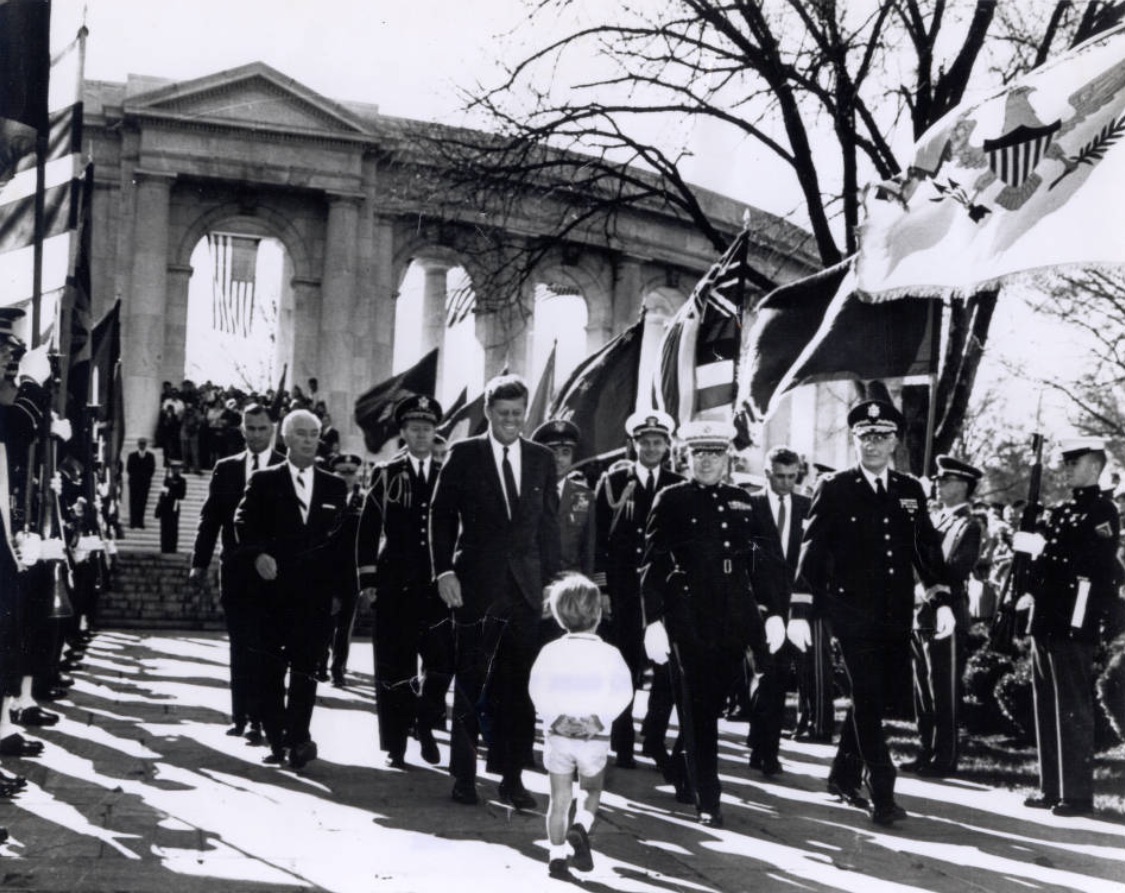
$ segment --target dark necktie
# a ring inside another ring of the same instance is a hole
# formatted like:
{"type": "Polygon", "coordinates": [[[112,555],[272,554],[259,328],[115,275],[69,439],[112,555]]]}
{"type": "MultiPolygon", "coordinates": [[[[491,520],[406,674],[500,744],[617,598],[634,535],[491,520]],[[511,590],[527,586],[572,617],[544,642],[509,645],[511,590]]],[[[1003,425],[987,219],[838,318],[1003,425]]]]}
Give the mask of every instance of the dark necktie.
{"type": "Polygon", "coordinates": [[[258,454],[252,454],[252,460],[251,471],[252,473],[259,470],[259,458],[258,454]]]}
{"type": "Polygon", "coordinates": [[[787,517],[786,501],[784,496],[779,496],[779,508],[777,518],[777,524],[779,535],[781,539],[783,554],[787,553],[787,545],[788,545],[785,528],[787,517]]]}
{"type": "Polygon", "coordinates": [[[647,474],[644,486],[644,490],[650,502],[650,504],[654,495],[655,485],[653,472],[650,470],[647,474]]]}
{"type": "Polygon", "coordinates": [[[308,510],[308,493],[303,470],[297,472],[295,489],[303,522],[307,522],[308,510]]]}
{"type": "Polygon", "coordinates": [[[886,500],[887,492],[881,477],[876,479],[876,494],[881,501],[886,500]]]}
{"type": "Polygon", "coordinates": [[[507,499],[509,518],[514,518],[516,514],[516,510],[518,503],[518,492],[512,467],[509,460],[509,447],[503,447],[502,470],[505,491],[507,499]]]}

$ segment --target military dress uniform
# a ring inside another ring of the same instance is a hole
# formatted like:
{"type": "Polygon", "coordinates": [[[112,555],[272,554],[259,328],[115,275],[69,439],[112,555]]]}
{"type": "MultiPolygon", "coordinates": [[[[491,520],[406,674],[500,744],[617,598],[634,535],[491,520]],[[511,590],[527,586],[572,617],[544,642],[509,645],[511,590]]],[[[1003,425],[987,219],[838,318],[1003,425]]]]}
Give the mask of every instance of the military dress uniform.
{"type": "MultiPolygon", "coordinates": [[[[606,639],[620,650],[633,675],[635,689],[640,687],[646,658],[643,645],[644,623],[639,575],[644,556],[646,523],[655,498],[663,489],[684,482],[682,476],[665,468],[659,468],[655,482],[648,487],[648,471],[635,462],[604,474],[597,484],[595,517],[597,543],[596,568],[603,573],[610,602],[610,615],[603,623],[606,639]]],[[[672,701],[667,674],[659,670],[654,674],[648,709],[642,728],[645,750],[662,760],[672,701]]],[[[635,739],[631,707],[615,720],[611,735],[611,746],[619,760],[632,761],[635,739]]],[[[629,437],[638,437],[647,432],[661,433],[670,439],[674,428],[674,421],[664,413],[640,413],[630,418],[626,426],[629,437]]]]}
{"type": "MultiPolygon", "coordinates": [[[[339,594],[340,608],[332,618],[326,650],[322,665],[318,669],[318,679],[323,682],[330,678],[334,687],[344,687],[352,635],[358,604],[358,586],[355,579],[349,579],[346,588],[339,594]]],[[[344,526],[344,535],[349,542],[356,542],[360,518],[365,500],[365,495],[359,483],[355,481],[349,489],[344,526]]],[[[354,475],[362,465],[362,458],[352,453],[339,453],[330,460],[329,466],[334,474],[342,475],[342,469],[349,468],[354,475]]]]}
{"type": "MultiPolygon", "coordinates": [[[[424,471],[420,476],[417,459],[405,453],[376,468],[361,513],[356,540],[356,558],[360,591],[372,587],[378,592],[373,606],[373,636],[376,698],[381,748],[388,753],[388,761],[401,762],[410,732],[417,729],[420,738],[429,738],[432,729],[445,723],[444,699],[452,675],[452,641],[448,610],[439,599],[433,581],[430,554],[429,511],[440,466],[431,456],[422,460],[424,471]],[[418,656],[422,656],[422,685],[418,686],[418,656]]],[[[404,402],[395,411],[400,426],[411,418],[440,421],[441,408],[432,398],[420,397],[404,402]]]]}
{"type": "MultiPolygon", "coordinates": [[[[956,772],[959,756],[959,722],[962,698],[962,678],[967,656],[967,632],[971,623],[967,580],[979,561],[983,532],[967,501],[957,506],[938,512],[934,519],[935,529],[941,538],[952,607],[957,624],[955,635],[941,639],[933,638],[933,617],[929,606],[923,603],[915,610],[915,628],[911,641],[914,709],[920,742],[920,753],[912,768],[922,776],[941,777],[956,772]]],[[[953,457],[937,456],[936,480],[949,477],[975,483],[983,476],[980,470],[953,457]]]]}
{"type": "MultiPolygon", "coordinates": [[[[1054,806],[1057,814],[1085,812],[1092,808],[1094,747],[1093,660],[1102,621],[1117,595],[1118,569],[1116,558],[1121,523],[1114,502],[1095,485],[1073,490],[1072,498],[1054,509],[1048,522],[1043,550],[1031,566],[1030,593],[1034,599],[1031,622],[1032,664],[1041,795],[1028,805],[1054,806]]],[[[1084,440],[1063,444],[1064,457],[1099,444],[1084,440]]]]}
{"type": "MultiPolygon", "coordinates": [[[[811,603],[793,601],[792,618],[805,619],[811,613],[825,615],[838,642],[851,685],[852,702],[843,723],[839,745],[829,776],[829,790],[861,806],[859,791],[864,775],[874,805],[873,818],[881,825],[902,816],[893,798],[896,773],[881,726],[888,707],[908,698],[910,664],[909,645],[913,623],[915,574],[929,591],[926,602],[936,610],[949,602],[941,543],[928,514],[926,493],[917,479],[885,467],[873,485],[861,465],[821,478],[814,494],[804,535],[798,573],[809,583],[813,597],[811,603]]],[[[852,409],[847,420],[853,433],[870,430],[901,431],[902,417],[895,407],[881,401],[865,401],[852,409]]]]}
{"type": "MultiPolygon", "coordinates": [[[[659,492],[648,519],[642,572],[645,624],[663,624],[670,647],[669,669],[682,731],[672,758],[673,772],[681,773],[702,820],[717,824],[721,817],[717,724],[729,687],[748,647],[764,648],[764,628],[755,592],[773,602],[788,585],[783,567],[754,544],[753,509],[745,490],[723,483],[705,485],[693,480],[677,483],[659,492]]],[[[681,436],[690,446],[717,443],[725,449],[733,436],[733,426],[693,421],[682,426],[681,436]]]]}

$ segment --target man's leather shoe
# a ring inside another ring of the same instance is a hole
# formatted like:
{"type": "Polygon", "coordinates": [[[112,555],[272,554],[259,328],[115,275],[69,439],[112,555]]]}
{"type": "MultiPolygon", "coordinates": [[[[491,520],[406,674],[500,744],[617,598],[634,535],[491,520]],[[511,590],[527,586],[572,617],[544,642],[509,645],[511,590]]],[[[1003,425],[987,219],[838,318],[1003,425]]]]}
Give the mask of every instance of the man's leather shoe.
{"type": "Polygon", "coordinates": [[[1051,810],[1052,814],[1056,816],[1066,817],[1086,815],[1093,812],[1093,804],[1092,800],[1072,800],[1064,798],[1057,803],[1051,810]]]}
{"type": "Polygon", "coordinates": [[[27,786],[27,779],[22,776],[13,775],[0,769],[0,785],[7,787],[13,787],[21,789],[27,786]]]}
{"type": "Polygon", "coordinates": [[[816,743],[831,744],[833,739],[831,735],[818,735],[806,732],[801,732],[793,735],[791,740],[801,743],[816,743]]]}
{"type": "Polygon", "coordinates": [[[26,739],[17,733],[13,733],[0,740],[0,756],[29,757],[37,757],[43,752],[44,744],[39,741],[26,739]]]}
{"type": "Polygon", "coordinates": [[[244,724],[236,723],[226,731],[226,736],[237,737],[244,735],[245,726],[244,724]]]}
{"type": "Polygon", "coordinates": [[[54,687],[47,687],[32,690],[33,698],[38,701],[48,701],[52,702],[61,700],[69,696],[69,692],[66,689],[54,687]]]}
{"type": "Polygon", "coordinates": [[[478,803],[479,799],[473,782],[463,781],[459,781],[454,784],[451,795],[451,798],[454,802],[466,805],[474,805],[478,803]]]}
{"type": "Polygon", "coordinates": [[[70,688],[76,683],[73,677],[63,673],[59,673],[53,681],[53,686],[61,688],[70,688]]]}
{"type": "Polygon", "coordinates": [[[869,808],[869,801],[861,793],[858,787],[851,787],[829,779],[827,785],[827,789],[830,794],[838,798],[849,805],[861,809],[865,809],[869,808]]]}
{"type": "Polygon", "coordinates": [[[763,762],[760,756],[752,753],[748,759],[748,769],[761,771],[763,767],[763,762]]]}
{"type": "Polygon", "coordinates": [[[42,727],[55,726],[59,721],[59,715],[42,709],[37,704],[20,710],[11,710],[12,721],[22,726],[42,727]]]}
{"type": "Polygon", "coordinates": [[[284,749],[276,749],[278,750],[273,750],[262,759],[262,763],[268,765],[283,765],[286,760],[286,755],[284,749]]]}
{"type": "Polygon", "coordinates": [[[930,765],[930,759],[919,757],[904,762],[897,767],[900,771],[912,773],[920,773],[922,769],[930,765]]]}
{"type": "Polygon", "coordinates": [[[251,727],[251,729],[245,734],[247,746],[262,746],[265,742],[264,736],[260,727],[251,727]]]}
{"type": "Polygon", "coordinates": [[[767,777],[771,777],[783,774],[784,770],[778,759],[772,759],[774,760],[764,761],[761,767],[762,773],[767,777]]]}
{"type": "Polygon", "coordinates": [[[703,826],[720,828],[725,824],[721,813],[717,808],[713,811],[700,811],[698,814],[698,823],[703,826]]]}
{"type": "Polygon", "coordinates": [[[319,682],[329,682],[329,675],[327,669],[320,668],[316,672],[314,678],[319,682]]]}
{"type": "Polygon", "coordinates": [[[318,755],[318,751],[316,743],[312,739],[292,746],[289,753],[289,762],[291,767],[295,769],[301,769],[310,762],[317,759],[318,755]]]}
{"type": "Polygon", "coordinates": [[[1038,794],[1026,798],[1023,802],[1024,807],[1035,809],[1051,809],[1060,803],[1060,798],[1054,795],[1038,794]]]}
{"type": "Polygon", "coordinates": [[[570,826],[566,834],[566,840],[570,845],[573,851],[571,862],[575,870],[583,872],[592,871],[594,864],[587,832],[582,825],[575,823],[570,826]]]}
{"type": "Polygon", "coordinates": [[[388,753],[384,763],[387,768],[402,770],[405,770],[406,766],[403,755],[399,754],[392,754],[388,753]]]}
{"type": "Polygon", "coordinates": [[[346,687],[345,682],[345,677],[342,675],[334,674],[331,679],[331,685],[336,688],[342,689],[346,687]]]}
{"type": "Polygon", "coordinates": [[[419,724],[416,730],[417,738],[419,742],[422,760],[431,765],[436,765],[440,760],[440,752],[437,744],[434,738],[432,729],[425,725],[419,724]]]}
{"type": "Polygon", "coordinates": [[[883,826],[889,826],[893,825],[895,821],[905,820],[908,816],[907,812],[896,804],[892,802],[891,803],[871,808],[870,813],[870,817],[874,823],[883,826]]]}
{"type": "Polygon", "coordinates": [[[622,753],[617,755],[615,762],[615,767],[623,769],[636,769],[638,765],[634,757],[631,753],[622,753]]]}
{"type": "Polygon", "coordinates": [[[659,770],[665,772],[671,760],[670,755],[666,748],[659,744],[650,744],[646,742],[642,747],[642,754],[652,759],[659,770]]]}
{"type": "Polygon", "coordinates": [[[502,802],[510,805],[520,811],[533,810],[537,805],[535,798],[520,784],[508,784],[502,782],[499,787],[499,798],[502,802]]]}

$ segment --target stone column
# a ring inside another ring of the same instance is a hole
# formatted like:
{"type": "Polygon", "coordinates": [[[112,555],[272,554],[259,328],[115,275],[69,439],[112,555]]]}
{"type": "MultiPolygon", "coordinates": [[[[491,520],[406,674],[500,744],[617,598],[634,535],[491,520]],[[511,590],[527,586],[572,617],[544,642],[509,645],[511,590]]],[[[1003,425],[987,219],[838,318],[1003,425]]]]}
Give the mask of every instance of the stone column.
{"type": "MultiPolygon", "coordinates": [[[[476,316],[476,329],[477,337],[484,351],[484,381],[498,375],[506,365],[510,373],[526,376],[529,338],[527,324],[518,307],[506,306],[476,316]]],[[[535,383],[529,383],[529,387],[533,388],[535,383]]]]}
{"type": "Polygon", "coordinates": [[[422,312],[421,353],[423,357],[436,347],[439,351],[437,379],[437,393],[441,393],[444,368],[444,344],[446,312],[448,264],[439,261],[422,259],[418,261],[424,270],[424,280],[422,312]]]}
{"type": "Polygon", "coordinates": [[[290,391],[295,383],[305,390],[307,380],[311,377],[318,377],[323,389],[328,381],[322,376],[320,364],[320,336],[319,329],[322,303],[321,284],[319,280],[294,277],[289,281],[293,296],[293,331],[288,380],[286,386],[290,391]]]}
{"type": "Polygon", "coordinates": [[[134,225],[132,241],[132,271],[128,296],[124,303],[125,321],[123,343],[123,384],[126,415],[126,444],[132,443],[139,436],[153,437],[159,410],[159,393],[165,352],[170,194],[175,176],[138,170],[134,173],[134,225]]]}
{"type": "Polygon", "coordinates": [[[363,194],[330,194],[321,291],[319,369],[318,376],[334,425],[344,434],[350,432],[353,400],[352,361],[356,344],[352,331],[352,316],[355,308],[357,261],[357,231],[359,206],[363,194]]]}
{"type": "Polygon", "coordinates": [[[608,340],[635,322],[642,306],[642,264],[639,259],[627,256],[621,256],[616,263],[612,300],[612,316],[609,321],[610,329],[608,340]]]}
{"type": "Polygon", "coordinates": [[[164,341],[165,347],[161,378],[177,384],[183,377],[185,369],[185,358],[189,285],[193,270],[190,265],[175,265],[169,267],[167,273],[167,298],[166,315],[164,323],[164,341]]]}

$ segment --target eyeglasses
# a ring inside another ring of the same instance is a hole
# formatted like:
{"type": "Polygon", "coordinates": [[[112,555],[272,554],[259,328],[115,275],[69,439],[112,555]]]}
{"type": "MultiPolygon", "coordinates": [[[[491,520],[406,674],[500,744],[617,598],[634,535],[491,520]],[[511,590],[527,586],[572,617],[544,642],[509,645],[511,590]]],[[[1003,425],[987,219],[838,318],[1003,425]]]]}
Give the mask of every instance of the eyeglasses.
{"type": "Polygon", "coordinates": [[[867,443],[882,443],[888,441],[895,435],[888,432],[879,432],[869,431],[867,432],[857,433],[854,435],[860,442],[867,443]]]}

